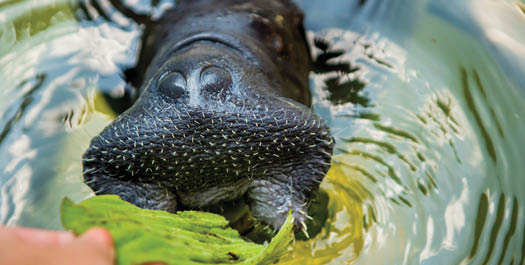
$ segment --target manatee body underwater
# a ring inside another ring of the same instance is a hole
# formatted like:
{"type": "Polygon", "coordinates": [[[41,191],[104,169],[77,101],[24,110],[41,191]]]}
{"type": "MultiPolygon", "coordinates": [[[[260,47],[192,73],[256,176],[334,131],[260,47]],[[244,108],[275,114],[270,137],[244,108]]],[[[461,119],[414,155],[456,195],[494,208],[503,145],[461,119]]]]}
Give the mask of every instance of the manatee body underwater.
{"type": "Polygon", "coordinates": [[[284,223],[290,209],[294,217],[296,231],[305,229],[308,206],[330,166],[333,140],[324,122],[309,109],[310,99],[308,76],[311,62],[302,22],[302,12],[290,1],[234,1],[177,1],[176,7],[168,11],[159,19],[147,25],[134,78],[138,86],[139,96],[132,106],[120,115],[97,136],[93,138],[83,157],[84,181],[98,194],[117,194],[123,199],[143,208],[165,210],[173,213],[178,209],[201,209],[231,200],[244,199],[255,218],[277,229],[284,223]]]}

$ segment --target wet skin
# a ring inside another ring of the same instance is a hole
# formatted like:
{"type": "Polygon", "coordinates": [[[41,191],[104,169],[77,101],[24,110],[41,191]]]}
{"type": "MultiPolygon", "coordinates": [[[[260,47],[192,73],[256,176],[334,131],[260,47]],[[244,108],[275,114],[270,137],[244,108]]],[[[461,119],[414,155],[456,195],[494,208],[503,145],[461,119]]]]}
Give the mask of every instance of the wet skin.
{"type": "Polygon", "coordinates": [[[333,142],[327,127],[308,107],[310,100],[308,77],[310,61],[302,23],[302,13],[292,4],[285,1],[178,1],[176,8],[165,13],[162,19],[147,26],[135,79],[141,84],[139,99],[134,104],[93,139],[83,158],[85,182],[98,194],[119,194],[123,199],[140,207],[174,212],[178,209],[200,209],[242,198],[247,202],[254,217],[275,228],[280,228],[291,209],[297,230],[303,229],[309,203],[330,166],[333,142]]]}

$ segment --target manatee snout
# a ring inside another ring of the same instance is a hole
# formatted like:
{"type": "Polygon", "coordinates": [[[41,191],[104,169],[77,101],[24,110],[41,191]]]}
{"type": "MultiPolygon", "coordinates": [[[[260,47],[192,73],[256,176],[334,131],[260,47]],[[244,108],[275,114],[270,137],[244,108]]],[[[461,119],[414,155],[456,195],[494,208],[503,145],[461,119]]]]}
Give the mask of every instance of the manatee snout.
{"type": "MultiPolygon", "coordinates": [[[[319,185],[329,167],[332,148],[332,141],[328,130],[322,121],[303,106],[283,98],[263,97],[239,100],[243,105],[228,108],[210,107],[211,103],[193,107],[186,103],[191,101],[186,92],[177,92],[169,95],[160,94],[154,104],[146,99],[121,116],[94,138],[84,156],[85,181],[98,194],[118,194],[124,199],[144,208],[161,209],[174,212],[178,206],[197,209],[246,196],[255,217],[277,228],[285,221],[288,210],[292,208],[300,229],[307,212],[306,204],[319,185]],[[186,100],[179,104],[171,103],[175,94],[186,100]]],[[[228,83],[225,73],[217,68],[203,81],[204,85],[222,86],[228,83]]],[[[224,93],[221,89],[208,87],[219,97],[224,93]]],[[[180,77],[167,77],[173,81],[174,89],[183,89],[175,85],[180,77]]]]}
{"type": "MultiPolygon", "coordinates": [[[[193,32],[186,28],[180,30],[189,36],[158,34],[165,37],[159,39],[154,58],[149,61],[138,99],[131,108],[122,114],[93,139],[83,158],[84,180],[98,194],[118,194],[124,199],[140,207],[174,212],[178,209],[201,209],[242,198],[247,202],[254,217],[276,228],[282,226],[290,210],[295,218],[295,230],[303,230],[309,203],[330,166],[333,140],[325,123],[306,106],[308,96],[308,58],[306,43],[298,25],[300,13],[296,10],[284,20],[267,27],[282,27],[290,23],[290,30],[279,29],[281,40],[288,40],[279,50],[278,56],[274,56],[275,48],[269,36],[255,34],[260,30],[260,17],[245,12],[243,4],[232,13],[209,11],[209,15],[196,17],[209,24],[190,24],[198,28],[193,32]],[[231,33],[207,31],[219,15],[224,24],[231,27],[231,33]],[[239,30],[245,30],[247,34],[241,35],[239,30]],[[283,47],[292,47],[287,51],[283,47]]],[[[272,2],[279,7],[270,12],[290,12],[290,6],[272,2]]],[[[166,27],[166,33],[175,30],[178,20],[166,27]]],[[[278,16],[268,13],[271,18],[278,16]]],[[[190,5],[194,2],[181,2],[190,5]]],[[[257,2],[264,8],[265,4],[257,2]]]]}

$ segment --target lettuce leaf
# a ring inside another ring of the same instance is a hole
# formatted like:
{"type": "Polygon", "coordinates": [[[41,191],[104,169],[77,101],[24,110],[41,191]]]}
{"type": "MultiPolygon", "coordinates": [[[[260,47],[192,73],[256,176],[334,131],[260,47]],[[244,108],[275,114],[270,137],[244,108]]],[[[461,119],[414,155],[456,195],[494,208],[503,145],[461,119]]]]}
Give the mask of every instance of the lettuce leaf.
{"type": "Polygon", "coordinates": [[[229,227],[226,219],[219,215],[205,212],[193,211],[181,211],[174,214],[163,211],[142,209],[122,200],[117,195],[102,195],[93,197],[76,204],[66,197],[61,203],[61,219],[63,227],[79,235],[93,227],[102,227],[108,230],[112,235],[114,240],[118,265],[124,265],[139,264],[149,262],[161,262],[168,264],[270,264],[276,261],[287,249],[294,236],[292,231],[293,225],[293,219],[290,215],[281,229],[268,245],[261,245],[249,242],[242,239],[237,231],[229,227]]]}

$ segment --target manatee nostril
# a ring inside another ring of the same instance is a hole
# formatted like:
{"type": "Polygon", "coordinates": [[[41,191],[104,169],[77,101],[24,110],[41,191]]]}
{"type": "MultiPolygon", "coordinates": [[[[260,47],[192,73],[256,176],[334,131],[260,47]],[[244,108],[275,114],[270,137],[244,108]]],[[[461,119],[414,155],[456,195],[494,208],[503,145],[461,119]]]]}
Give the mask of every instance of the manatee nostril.
{"type": "Polygon", "coordinates": [[[223,95],[226,89],[230,87],[232,83],[232,78],[229,72],[223,68],[212,65],[213,66],[208,66],[204,68],[201,72],[200,77],[200,82],[202,89],[203,93],[207,93],[210,95],[223,95]]]}
{"type": "Polygon", "coordinates": [[[186,80],[182,74],[178,72],[170,72],[165,74],[160,78],[159,83],[158,89],[171,101],[177,101],[187,95],[187,85],[186,80]]]}

